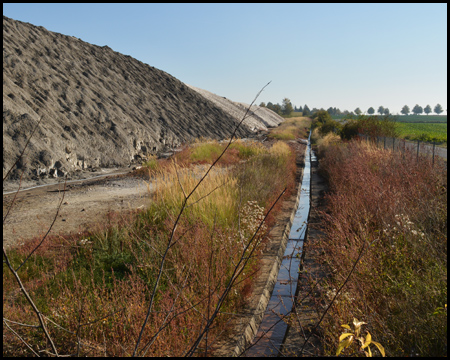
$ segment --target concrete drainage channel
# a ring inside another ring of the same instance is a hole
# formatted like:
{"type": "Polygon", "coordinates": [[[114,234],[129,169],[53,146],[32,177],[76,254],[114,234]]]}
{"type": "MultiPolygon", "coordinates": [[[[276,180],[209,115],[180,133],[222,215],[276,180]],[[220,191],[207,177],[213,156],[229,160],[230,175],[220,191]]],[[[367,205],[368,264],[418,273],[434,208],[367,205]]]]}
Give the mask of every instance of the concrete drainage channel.
{"type": "Polygon", "coordinates": [[[297,209],[291,221],[288,240],[283,240],[284,254],[279,265],[278,275],[276,280],[259,328],[253,341],[254,345],[248,350],[240,355],[249,357],[264,356],[277,356],[286,334],[287,328],[287,324],[279,317],[289,314],[292,309],[298,281],[298,274],[307,227],[307,222],[310,210],[311,163],[317,160],[311,148],[310,139],[311,134],[308,139],[308,143],[305,155],[305,162],[301,187],[299,189],[297,209]]]}

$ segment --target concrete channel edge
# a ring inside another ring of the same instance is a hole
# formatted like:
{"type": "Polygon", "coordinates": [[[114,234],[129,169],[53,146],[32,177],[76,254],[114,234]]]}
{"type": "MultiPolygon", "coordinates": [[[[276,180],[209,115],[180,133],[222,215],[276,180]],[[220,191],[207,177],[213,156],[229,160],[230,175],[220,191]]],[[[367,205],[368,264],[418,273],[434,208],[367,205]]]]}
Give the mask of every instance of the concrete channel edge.
{"type": "MultiPolygon", "coordinates": [[[[275,284],[277,280],[278,274],[289,238],[290,230],[294,220],[295,214],[299,204],[303,177],[303,169],[302,167],[300,182],[299,180],[295,202],[295,206],[292,207],[292,211],[289,219],[283,228],[281,243],[274,262],[269,273],[266,284],[258,302],[258,304],[245,329],[237,341],[236,345],[233,349],[227,356],[235,357],[240,356],[248,345],[250,345],[257,333],[273,291],[275,284]]],[[[307,152],[307,147],[305,150],[305,157],[307,152]]]]}

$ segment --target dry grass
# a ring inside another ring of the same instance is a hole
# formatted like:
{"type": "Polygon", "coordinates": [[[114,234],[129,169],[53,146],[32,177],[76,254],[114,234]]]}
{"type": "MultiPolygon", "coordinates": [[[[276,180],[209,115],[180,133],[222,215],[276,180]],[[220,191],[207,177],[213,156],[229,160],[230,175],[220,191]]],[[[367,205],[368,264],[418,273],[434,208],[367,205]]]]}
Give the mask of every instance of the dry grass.
{"type": "Polygon", "coordinates": [[[271,138],[281,140],[293,140],[297,138],[307,138],[307,133],[311,123],[311,119],[306,117],[294,117],[285,120],[276,128],[270,130],[269,136],[271,138]]]}
{"type": "MultiPolygon", "coordinates": [[[[50,238],[18,272],[36,304],[48,320],[49,331],[60,353],[81,356],[128,356],[132,353],[147,310],[150,297],[170,233],[184,197],[183,193],[191,191],[199,179],[199,168],[186,166],[188,162],[199,164],[210,161],[209,156],[215,151],[201,150],[205,157],[196,158],[191,151],[185,151],[177,158],[178,166],[166,161],[150,170],[150,177],[156,181],[156,190],[151,196],[149,209],[122,215],[111,213],[95,232],[74,236],[50,238]]],[[[270,150],[252,143],[235,142],[226,161],[233,163],[231,168],[216,167],[199,187],[197,193],[189,199],[188,206],[176,229],[176,235],[169,250],[151,314],[141,342],[142,355],[149,344],[148,356],[180,356],[185,354],[204,326],[225,289],[246,245],[268,209],[286,186],[292,192],[295,184],[295,156],[286,144],[274,144],[270,150]]],[[[249,261],[223,304],[219,315],[208,333],[208,347],[224,331],[233,311],[243,306],[251,290],[258,264],[258,256],[253,256],[249,261]]],[[[3,312],[6,320],[35,325],[35,315],[17,288],[11,273],[3,265],[3,312]]],[[[40,329],[10,324],[37,351],[48,348],[40,329]]],[[[29,349],[4,327],[4,356],[29,355],[29,349]]],[[[16,267],[40,239],[36,239],[21,248],[10,251],[9,257],[16,267]]],[[[270,216],[256,237],[255,246],[260,243],[266,230],[274,222],[270,216]]],[[[198,148],[211,149],[210,145],[199,144],[198,148]]],[[[223,145],[212,142],[212,149],[223,145]]],[[[206,344],[203,340],[199,349],[204,349],[206,344]]]]}
{"type": "Polygon", "coordinates": [[[383,345],[388,356],[445,356],[447,351],[447,176],[445,165],[438,160],[433,166],[429,158],[416,159],[415,154],[385,151],[364,143],[353,141],[346,144],[333,144],[322,148],[321,167],[329,182],[331,192],[326,196],[327,212],[322,214],[325,227],[325,236],[320,246],[323,250],[321,260],[330,270],[331,276],[323,290],[324,301],[328,303],[351,269],[364,243],[371,244],[358,264],[350,280],[332,308],[324,323],[326,346],[330,354],[335,353],[341,331],[340,325],[350,323],[354,317],[368,323],[368,329],[374,338],[383,345]]]}

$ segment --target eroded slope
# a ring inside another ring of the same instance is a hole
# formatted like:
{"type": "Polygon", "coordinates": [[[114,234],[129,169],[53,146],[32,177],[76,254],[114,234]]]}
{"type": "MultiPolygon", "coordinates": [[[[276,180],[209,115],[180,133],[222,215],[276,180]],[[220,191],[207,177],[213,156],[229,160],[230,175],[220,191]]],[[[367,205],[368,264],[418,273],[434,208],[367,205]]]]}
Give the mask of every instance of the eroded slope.
{"type": "MultiPolygon", "coordinates": [[[[226,138],[232,133],[237,121],[213,103],[172,76],[133,58],[114,51],[108,47],[92,45],[76,38],[48,31],[44,28],[3,17],[3,174],[14,163],[37,121],[42,117],[42,122],[32,139],[24,159],[20,162],[10,178],[17,179],[24,168],[24,180],[42,180],[102,167],[122,167],[139,160],[147,154],[162,151],[167,146],[174,146],[197,137],[226,138]]],[[[238,132],[238,136],[247,136],[251,131],[243,126],[238,132]]]]}

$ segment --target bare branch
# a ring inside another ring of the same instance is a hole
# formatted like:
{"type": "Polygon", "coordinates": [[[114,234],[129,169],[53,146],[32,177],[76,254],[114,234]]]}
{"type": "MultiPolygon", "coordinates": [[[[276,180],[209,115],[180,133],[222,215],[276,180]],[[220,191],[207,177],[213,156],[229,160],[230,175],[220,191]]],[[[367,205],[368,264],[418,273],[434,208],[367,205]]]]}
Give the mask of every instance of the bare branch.
{"type": "Polygon", "coordinates": [[[5,262],[7,266],[16,279],[29,304],[31,305],[38,318],[40,324],[47,339],[50,343],[54,352],[58,357],[58,353],[52,339],[49,334],[47,329],[42,315],[40,311],[39,311],[31,298],[23,285],[21,280],[19,276],[12,266],[9,260],[8,256],[4,247],[3,248],[3,255],[5,259],[5,262]]]}
{"type": "Polygon", "coordinates": [[[206,198],[215,191],[228,183],[231,179],[228,179],[223,183],[219,185],[212,190],[207,194],[203,196],[196,201],[186,206],[186,208],[188,208],[196,204],[205,198],[206,198]]]}
{"type": "Polygon", "coordinates": [[[177,178],[178,182],[183,193],[185,200],[187,197],[185,191],[181,183],[178,172],[177,168],[177,164],[174,158],[172,158],[172,162],[173,162],[177,178]]]}
{"type": "Polygon", "coordinates": [[[366,246],[366,242],[365,240],[361,249],[358,257],[353,265],[353,266],[347,277],[336,293],[332,300],[325,310],[320,319],[314,328],[310,333],[308,337],[305,341],[300,351],[301,354],[303,354],[304,349],[306,345],[324,318],[330,308],[342,290],[349,280],[356,267],[360,260],[363,255],[366,246]]]}
{"type": "Polygon", "coordinates": [[[26,341],[16,332],[10,327],[4,319],[4,322],[7,328],[16,336],[38,357],[40,357],[38,353],[36,353],[26,341]]]}
{"type": "Polygon", "coordinates": [[[269,82],[259,91],[255,98],[247,109],[246,113],[242,119],[235,128],[231,136],[230,140],[225,148],[215,161],[212,164],[203,176],[198,182],[194,188],[185,198],[181,206],[181,208],[173,226],[171,233],[165,252],[161,261],[160,267],[156,281],[153,290],[148,309],[145,320],[143,324],[133,353],[133,357],[135,356],[143,334],[144,330],[149,318],[160,279],[167,255],[172,243],[178,224],[185,209],[187,204],[188,199],[194,194],[197,189],[207,176],[211,170],[217,163],[220,160],[231,144],[232,140],[236,133],[239,128],[245,119],[251,107],[265,87],[266,87],[271,83],[269,82]]]}
{"type": "Polygon", "coordinates": [[[250,247],[257,234],[275,205],[284,194],[286,191],[286,187],[275,201],[259,225],[243,252],[240,260],[235,268],[233,273],[226,288],[219,299],[214,312],[210,318],[207,324],[190,349],[184,356],[192,356],[200,343],[203,336],[215,319],[225,299],[230,291],[236,280],[245,267],[252,255],[256,248],[255,245],[250,251],[249,256],[245,257],[246,252],[250,247]]]}
{"type": "Polygon", "coordinates": [[[3,321],[9,322],[14,324],[26,327],[39,328],[40,328],[40,325],[35,325],[25,324],[17,322],[4,318],[3,317],[3,321]]]}

